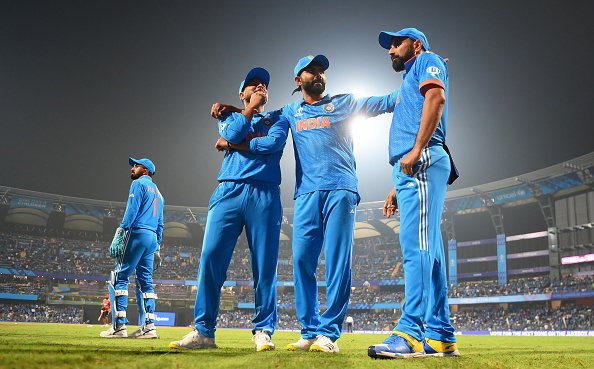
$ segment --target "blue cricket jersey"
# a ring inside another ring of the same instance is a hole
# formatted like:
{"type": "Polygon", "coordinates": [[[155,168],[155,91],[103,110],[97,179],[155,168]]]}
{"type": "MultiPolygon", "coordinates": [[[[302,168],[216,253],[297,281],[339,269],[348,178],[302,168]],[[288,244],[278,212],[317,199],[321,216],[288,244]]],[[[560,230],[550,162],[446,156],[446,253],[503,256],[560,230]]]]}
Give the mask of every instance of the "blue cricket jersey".
{"type": "Polygon", "coordinates": [[[242,150],[229,149],[225,154],[221,170],[218,177],[218,181],[237,181],[252,179],[280,184],[281,180],[280,162],[288,133],[288,123],[279,110],[254,114],[252,121],[248,122],[244,115],[240,113],[231,113],[224,116],[219,122],[219,134],[234,145],[246,140],[250,153],[242,150]]]}
{"type": "Polygon", "coordinates": [[[343,189],[358,193],[358,180],[356,174],[356,166],[353,148],[353,137],[351,127],[355,117],[361,116],[370,117],[393,111],[396,100],[397,90],[389,95],[368,97],[356,99],[353,94],[344,94],[332,96],[327,95],[319,102],[310,105],[303,100],[289,104],[282,108],[282,113],[289,121],[293,138],[296,164],[296,182],[294,199],[303,194],[319,190],[330,190],[343,189]]]}
{"type": "Polygon", "coordinates": [[[389,163],[393,165],[413,148],[420,126],[423,105],[425,100],[425,88],[429,85],[436,85],[445,89],[446,100],[440,122],[428,145],[442,145],[445,141],[448,111],[448,100],[449,84],[447,64],[443,58],[431,52],[424,52],[408,61],[405,65],[406,69],[394,111],[390,130],[389,145],[389,163]]]}
{"type": "Polygon", "coordinates": [[[152,230],[156,233],[158,245],[161,243],[163,227],[163,217],[164,199],[150,176],[144,175],[133,181],[130,188],[130,192],[125,213],[120,227],[126,229],[140,228],[152,230]]]}

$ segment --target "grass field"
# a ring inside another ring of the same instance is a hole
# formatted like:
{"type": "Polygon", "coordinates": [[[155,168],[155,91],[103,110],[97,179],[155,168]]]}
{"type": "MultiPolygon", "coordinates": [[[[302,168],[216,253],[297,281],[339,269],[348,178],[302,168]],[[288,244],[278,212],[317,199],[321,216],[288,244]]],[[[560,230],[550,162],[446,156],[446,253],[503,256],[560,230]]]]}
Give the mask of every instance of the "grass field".
{"type": "MultiPolygon", "coordinates": [[[[167,348],[170,341],[178,340],[192,329],[186,328],[158,328],[159,339],[144,340],[99,338],[99,332],[105,329],[100,326],[48,324],[0,323],[0,368],[237,368],[343,368],[482,368],[594,368],[594,337],[512,337],[458,336],[461,358],[438,358],[430,357],[421,359],[375,360],[367,357],[367,347],[382,341],[387,336],[379,335],[344,334],[338,342],[341,351],[335,354],[285,351],[284,347],[300,338],[297,332],[276,332],[272,338],[278,350],[266,352],[255,352],[249,330],[217,330],[218,349],[181,351],[167,348]]],[[[129,326],[128,331],[132,332],[136,327],[129,326]]]]}

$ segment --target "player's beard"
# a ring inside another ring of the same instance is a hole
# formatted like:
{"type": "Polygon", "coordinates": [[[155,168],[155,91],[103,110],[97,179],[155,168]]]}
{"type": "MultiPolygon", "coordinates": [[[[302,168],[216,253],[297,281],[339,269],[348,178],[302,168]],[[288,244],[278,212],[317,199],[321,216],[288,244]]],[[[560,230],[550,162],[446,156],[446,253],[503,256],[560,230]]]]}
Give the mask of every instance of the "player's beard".
{"type": "Polygon", "coordinates": [[[404,51],[406,52],[401,56],[397,56],[395,55],[391,57],[392,59],[392,67],[395,72],[400,72],[405,70],[405,63],[411,59],[414,55],[414,48],[412,44],[411,44],[409,49],[404,51]]]}
{"type": "Polygon", "coordinates": [[[303,82],[302,87],[303,91],[304,91],[311,95],[321,95],[325,90],[325,83],[326,82],[321,79],[317,79],[310,82],[303,82]]]}
{"type": "Polygon", "coordinates": [[[135,180],[141,177],[142,176],[142,172],[132,172],[131,175],[131,179],[134,180],[135,180]]]}

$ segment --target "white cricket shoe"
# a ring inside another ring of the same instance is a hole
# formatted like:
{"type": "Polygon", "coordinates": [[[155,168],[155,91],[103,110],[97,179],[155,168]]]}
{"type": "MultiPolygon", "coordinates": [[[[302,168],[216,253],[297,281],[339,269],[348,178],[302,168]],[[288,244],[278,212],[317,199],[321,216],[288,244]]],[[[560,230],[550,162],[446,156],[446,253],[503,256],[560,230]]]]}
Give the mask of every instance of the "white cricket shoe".
{"type": "Polygon", "coordinates": [[[128,335],[128,338],[158,338],[154,324],[155,323],[151,323],[145,325],[144,329],[141,327],[132,333],[128,335]]]}
{"type": "Polygon", "coordinates": [[[185,336],[179,341],[174,341],[169,344],[169,348],[182,349],[196,349],[217,348],[217,345],[215,343],[215,339],[207,337],[199,332],[199,331],[195,329],[189,333],[185,336]]]}
{"type": "Polygon", "coordinates": [[[316,338],[308,339],[300,338],[298,342],[287,345],[286,350],[291,351],[309,351],[309,350],[311,346],[316,340],[316,338]]]}
{"type": "Polygon", "coordinates": [[[100,337],[109,338],[126,338],[128,337],[126,325],[122,324],[123,325],[118,325],[114,330],[113,326],[108,330],[107,331],[103,331],[100,333],[100,337]]]}
{"type": "Polygon", "coordinates": [[[338,346],[335,341],[333,341],[328,337],[324,335],[318,335],[314,343],[310,347],[309,351],[322,352],[339,352],[338,346]]]}
{"type": "Polygon", "coordinates": [[[255,343],[255,349],[258,351],[270,351],[275,349],[275,345],[271,342],[271,338],[267,330],[257,330],[255,334],[253,335],[252,339],[255,343]]]}

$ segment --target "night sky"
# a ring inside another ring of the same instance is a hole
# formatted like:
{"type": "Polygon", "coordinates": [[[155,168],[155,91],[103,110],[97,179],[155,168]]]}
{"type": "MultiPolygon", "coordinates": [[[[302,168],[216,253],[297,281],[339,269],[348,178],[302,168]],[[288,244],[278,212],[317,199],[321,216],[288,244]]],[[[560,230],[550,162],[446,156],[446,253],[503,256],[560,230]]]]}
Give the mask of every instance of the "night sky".
{"type": "MultiPolygon", "coordinates": [[[[331,94],[352,92],[360,96],[387,94],[400,86],[402,74],[393,73],[387,52],[376,41],[381,30],[396,31],[405,27],[417,27],[427,35],[432,51],[449,59],[450,93],[447,141],[462,175],[451,189],[465,188],[522,174],[566,161],[593,151],[594,127],[592,113],[594,77],[592,25],[594,2],[590,1],[347,1],[98,1],[0,0],[0,185],[63,195],[126,202],[130,182],[128,156],[152,158],[156,166],[155,180],[169,205],[207,206],[224,156],[213,147],[218,137],[217,122],[210,117],[210,108],[215,101],[240,105],[237,88],[251,67],[265,67],[271,74],[268,109],[275,109],[301,98],[299,92],[292,96],[294,64],[305,55],[325,54],[329,60],[326,91],[331,94]]],[[[355,135],[361,202],[383,200],[392,187],[387,148],[390,114],[358,122],[355,135]]],[[[293,208],[294,158],[290,137],[283,158],[283,207],[293,208]]]]}

